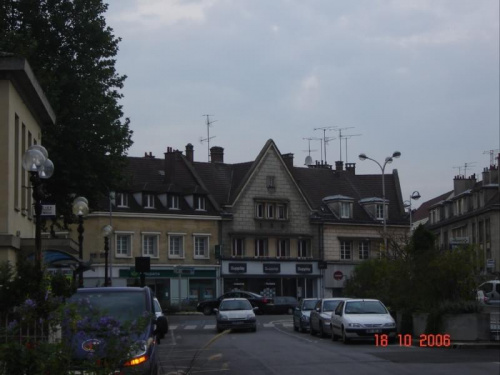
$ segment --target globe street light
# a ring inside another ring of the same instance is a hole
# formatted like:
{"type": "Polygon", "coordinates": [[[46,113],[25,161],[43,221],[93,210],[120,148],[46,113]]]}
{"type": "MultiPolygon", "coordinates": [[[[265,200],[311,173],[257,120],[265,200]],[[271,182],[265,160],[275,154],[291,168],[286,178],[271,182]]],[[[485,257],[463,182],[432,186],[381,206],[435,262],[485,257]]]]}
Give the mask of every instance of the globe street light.
{"type": "MultiPolygon", "coordinates": [[[[74,199],[72,208],[73,210],[73,214],[78,217],[78,232],[79,256],[80,260],[83,260],[83,235],[84,231],[83,224],[83,217],[87,215],[89,211],[88,200],[84,197],[78,197],[74,199]]],[[[83,287],[83,270],[80,265],[78,285],[79,287],[83,287]]]]}
{"type": "Polygon", "coordinates": [[[412,204],[412,200],[418,200],[421,196],[419,192],[418,191],[414,191],[410,196],[410,198],[408,202],[409,211],[410,227],[410,233],[412,230],[412,207],[411,209],[412,204]]]}
{"type": "Polygon", "coordinates": [[[48,157],[48,152],[42,145],[31,145],[26,151],[23,156],[23,168],[30,173],[30,180],[32,187],[32,193],[35,216],[35,260],[38,270],[41,270],[42,266],[41,233],[41,217],[42,205],[41,201],[44,196],[42,189],[42,183],[41,179],[47,179],[51,177],[54,171],[54,166],[52,162],[48,157]]]}
{"type": "Polygon", "coordinates": [[[387,250],[387,246],[386,223],[386,210],[385,187],[385,169],[386,165],[392,163],[393,159],[401,157],[401,152],[395,151],[392,156],[386,157],[383,166],[376,160],[369,157],[363,153],[359,155],[359,160],[363,161],[368,159],[376,163],[380,167],[382,174],[382,194],[383,206],[382,204],[383,210],[383,233],[385,250],[387,250]]]}
{"type": "Polygon", "coordinates": [[[113,232],[113,228],[112,226],[108,224],[103,227],[101,232],[104,239],[105,262],[105,269],[104,286],[106,287],[110,286],[108,275],[108,269],[109,247],[109,237],[112,233],[113,232]]]}

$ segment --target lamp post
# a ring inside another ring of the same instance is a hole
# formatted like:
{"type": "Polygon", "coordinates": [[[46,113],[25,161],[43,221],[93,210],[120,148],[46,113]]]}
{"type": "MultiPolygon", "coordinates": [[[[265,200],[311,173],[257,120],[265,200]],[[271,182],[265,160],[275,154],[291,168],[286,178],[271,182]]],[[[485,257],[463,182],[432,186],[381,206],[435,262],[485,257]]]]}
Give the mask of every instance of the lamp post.
{"type": "Polygon", "coordinates": [[[421,196],[419,192],[418,191],[414,191],[410,196],[409,202],[408,204],[409,210],[410,228],[410,234],[412,230],[412,207],[411,209],[412,204],[412,200],[418,200],[421,196]]]}
{"type": "Polygon", "coordinates": [[[395,151],[391,156],[386,157],[383,166],[376,160],[369,157],[363,153],[359,155],[359,160],[363,161],[368,159],[376,163],[380,167],[382,175],[382,194],[383,206],[382,204],[383,210],[383,228],[384,246],[387,251],[387,246],[386,223],[386,210],[385,187],[385,169],[386,165],[392,163],[393,159],[398,158],[402,155],[399,151],[395,151]]]}
{"type": "Polygon", "coordinates": [[[104,286],[106,287],[110,286],[109,283],[108,272],[109,244],[109,237],[112,233],[113,232],[113,228],[110,224],[106,225],[102,228],[102,235],[104,238],[104,243],[105,263],[105,267],[104,286]]]}
{"type": "Polygon", "coordinates": [[[43,197],[42,184],[41,179],[47,179],[51,177],[54,171],[54,166],[52,162],[48,157],[48,152],[42,145],[31,145],[26,151],[23,156],[23,168],[30,173],[30,180],[32,187],[32,193],[35,216],[35,260],[38,270],[42,269],[41,229],[41,217],[42,205],[41,201],[43,197]]]}
{"type": "MultiPolygon", "coordinates": [[[[73,214],[78,217],[78,234],[79,256],[80,260],[83,260],[83,235],[84,231],[83,222],[83,217],[87,215],[89,210],[88,205],[88,200],[84,197],[78,197],[74,199],[72,209],[73,207],[73,214]]],[[[79,274],[78,279],[78,287],[83,287],[83,270],[80,266],[78,274],[79,274]]]]}

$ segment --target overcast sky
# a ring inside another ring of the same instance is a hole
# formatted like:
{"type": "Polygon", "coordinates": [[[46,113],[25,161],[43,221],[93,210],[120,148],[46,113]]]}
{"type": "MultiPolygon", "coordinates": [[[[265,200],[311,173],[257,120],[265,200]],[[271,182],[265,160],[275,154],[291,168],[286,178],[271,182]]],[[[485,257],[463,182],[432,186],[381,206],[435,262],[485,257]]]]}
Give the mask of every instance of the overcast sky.
{"type": "MultiPolygon", "coordinates": [[[[357,156],[364,153],[383,164],[385,158],[398,149],[403,155],[385,168],[387,173],[398,169],[404,201],[416,190],[423,196],[413,207],[453,189],[453,177],[458,174],[479,174],[490,162],[489,150],[500,149],[499,100],[499,0],[117,0],[109,0],[107,23],[122,40],[117,58],[117,72],[127,75],[121,103],[126,117],[130,117],[134,143],[128,156],[143,156],[145,151],[162,158],[167,147],[183,150],[188,142],[194,145],[196,161],[208,161],[207,138],[206,114],[211,114],[210,146],[223,146],[225,162],[234,163],[254,160],[268,139],[272,138],[282,153],[294,153],[296,166],[303,166],[309,145],[307,138],[336,137],[326,145],[326,161],[331,164],[340,159],[339,131],[313,129],[335,127],[350,138],[342,140],[342,161],[355,162],[358,174],[380,173],[382,169],[370,160],[360,161],[357,156]]],[[[313,160],[322,160],[320,141],[311,140],[313,160]]]]}

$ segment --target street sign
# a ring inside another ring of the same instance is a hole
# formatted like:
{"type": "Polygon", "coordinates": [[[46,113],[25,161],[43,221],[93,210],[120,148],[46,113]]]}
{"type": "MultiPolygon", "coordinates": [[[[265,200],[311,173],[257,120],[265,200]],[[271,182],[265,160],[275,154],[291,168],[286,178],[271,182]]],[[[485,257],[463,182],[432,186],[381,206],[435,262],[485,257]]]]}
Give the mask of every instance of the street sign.
{"type": "Polygon", "coordinates": [[[333,275],[334,279],[337,280],[341,280],[343,277],[343,273],[340,271],[335,271],[333,275]]]}
{"type": "Polygon", "coordinates": [[[42,207],[41,216],[56,216],[56,205],[51,205],[43,204],[42,207]]]}
{"type": "Polygon", "coordinates": [[[194,267],[174,267],[174,272],[175,274],[184,275],[194,275],[195,271],[194,267]]]}

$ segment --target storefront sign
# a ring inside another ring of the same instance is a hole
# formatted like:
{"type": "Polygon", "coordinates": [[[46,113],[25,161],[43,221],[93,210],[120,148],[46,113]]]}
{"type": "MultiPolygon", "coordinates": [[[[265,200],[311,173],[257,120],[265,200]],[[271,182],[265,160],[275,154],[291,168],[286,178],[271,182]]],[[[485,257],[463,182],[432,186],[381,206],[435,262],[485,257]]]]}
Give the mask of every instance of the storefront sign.
{"type": "Polygon", "coordinates": [[[297,264],[296,267],[296,273],[299,274],[305,274],[312,273],[313,271],[313,265],[311,264],[297,264]]]}
{"type": "Polygon", "coordinates": [[[279,273],[281,272],[281,268],[279,263],[275,263],[277,264],[263,264],[263,272],[266,273],[279,273]]]}
{"type": "Polygon", "coordinates": [[[228,265],[228,269],[229,273],[246,273],[247,271],[247,264],[245,263],[229,263],[228,265]]]}

